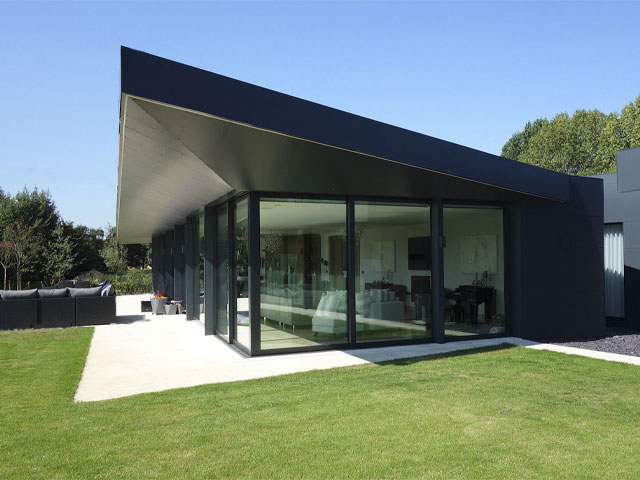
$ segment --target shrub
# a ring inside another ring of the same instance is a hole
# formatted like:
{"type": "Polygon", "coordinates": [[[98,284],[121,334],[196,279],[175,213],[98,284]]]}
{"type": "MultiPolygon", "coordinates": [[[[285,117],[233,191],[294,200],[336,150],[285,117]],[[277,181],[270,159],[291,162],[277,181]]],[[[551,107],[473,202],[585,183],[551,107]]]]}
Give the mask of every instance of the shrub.
{"type": "Polygon", "coordinates": [[[76,277],[81,280],[87,280],[93,283],[99,283],[105,280],[109,280],[113,285],[118,295],[149,293],[152,291],[152,277],[150,269],[133,269],[123,273],[117,274],[94,271],[86,272],[76,277]]]}

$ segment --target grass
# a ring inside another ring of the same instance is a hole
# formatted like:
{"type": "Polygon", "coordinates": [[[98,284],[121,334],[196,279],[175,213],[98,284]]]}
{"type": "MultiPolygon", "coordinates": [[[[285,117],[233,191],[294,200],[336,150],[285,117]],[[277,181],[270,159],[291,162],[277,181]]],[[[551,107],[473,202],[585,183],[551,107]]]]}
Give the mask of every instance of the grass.
{"type": "Polygon", "coordinates": [[[0,478],[83,478],[364,478],[636,478],[640,469],[640,371],[639,367],[516,347],[484,350],[435,358],[313,372],[243,382],[194,387],[95,403],[74,404],[72,398],[80,377],[92,333],[90,328],[0,333],[0,478]]]}

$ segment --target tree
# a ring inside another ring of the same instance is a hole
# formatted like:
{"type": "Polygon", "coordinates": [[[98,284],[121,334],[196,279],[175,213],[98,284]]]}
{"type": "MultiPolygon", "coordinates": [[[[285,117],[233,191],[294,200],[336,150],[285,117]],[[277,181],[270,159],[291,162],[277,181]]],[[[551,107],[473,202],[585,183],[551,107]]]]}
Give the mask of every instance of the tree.
{"type": "Polygon", "coordinates": [[[108,229],[108,233],[101,251],[101,255],[108,270],[113,273],[125,272],[127,269],[127,265],[126,250],[124,246],[118,244],[116,236],[116,231],[115,227],[109,226],[108,229]]]}
{"type": "Polygon", "coordinates": [[[22,273],[23,266],[31,260],[39,252],[39,248],[42,242],[40,235],[22,221],[22,219],[19,219],[14,222],[9,223],[4,230],[4,241],[10,244],[14,255],[14,264],[16,272],[16,284],[19,291],[22,287],[22,273]]]}
{"type": "Polygon", "coordinates": [[[101,255],[101,251],[104,245],[104,230],[91,228],[81,225],[74,226],[72,222],[66,222],[63,227],[66,236],[70,238],[74,245],[74,251],[76,255],[74,266],[69,273],[72,276],[77,276],[82,273],[92,271],[103,271],[107,268],[101,255]]]}
{"type": "Polygon", "coordinates": [[[616,152],[620,150],[632,148],[640,145],[640,94],[635,101],[628,104],[623,108],[621,114],[612,113],[607,117],[607,121],[599,140],[598,154],[601,159],[602,163],[608,165],[608,171],[615,171],[616,167],[616,152]]]}
{"type": "Polygon", "coordinates": [[[618,113],[612,113],[607,116],[605,124],[599,138],[598,153],[599,160],[603,166],[603,169],[607,172],[614,172],[616,169],[616,152],[626,148],[622,139],[621,125],[618,113]]]}
{"type": "Polygon", "coordinates": [[[52,235],[53,231],[61,222],[60,216],[48,190],[39,190],[37,187],[30,191],[25,188],[22,191],[9,198],[5,206],[0,212],[0,226],[6,225],[19,219],[26,225],[30,226],[34,231],[47,239],[52,235]]]}
{"type": "Polygon", "coordinates": [[[138,268],[146,268],[150,263],[149,259],[150,255],[150,244],[131,244],[125,246],[126,252],[127,262],[128,266],[138,268]]]}
{"type": "Polygon", "coordinates": [[[536,134],[530,140],[527,150],[522,153],[519,160],[523,162],[549,169],[575,175],[584,175],[601,173],[604,167],[597,162],[598,139],[607,119],[604,114],[597,110],[588,111],[584,110],[577,110],[572,118],[566,113],[558,114],[536,134]]]}
{"type": "Polygon", "coordinates": [[[522,153],[527,150],[531,139],[533,137],[545,126],[550,122],[545,118],[540,118],[532,122],[527,122],[523,130],[514,134],[505,144],[502,149],[501,156],[514,160],[519,160],[522,153]]]}
{"type": "Polygon", "coordinates": [[[625,148],[632,148],[640,145],[640,93],[633,103],[632,101],[624,107],[620,115],[621,131],[622,138],[625,148]]]}
{"type": "Polygon", "coordinates": [[[59,225],[55,229],[52,237],[48,243],[45,250],[46,270],[50,283],[53,284],[57,283],[73,268],[76,255],[74,251],[75,246],[70,238],[64,234],[63,225],[59,225]]]}
{"type": "Polygon", "coordinates": [[[636,99],[625,106],[620,114],[612,113],[607,115],[597,110],[578,110],[571,116],[566,113],[558,114],[549,122],[541,118],[532,123],[527,123],[523,131],[517,132],[503,145],[502,156],[545,168],[575,175],[590,175],[614,172],[616,168],[616,151],[640,146],[640,94],[636,99]]]}
{"type": "Polygon", "coordinates": [[[602,165],[599,161],[598,154],[599,139],[606,122],[606,115],[598,110],[577,110],[574,114],[568,126],[568,133],[569,157],[566,164],[566,172],[577,175],[589,175],[606,173],[606,165],[602,165]]]}
{"type": "Polygon", "coordinates": [[[7,272],[13,261],[14,254],[12,246],[9,242],[4,241],[0,241],[0,264],[3,268],[4,272],[3,285],[3,289],[6,290],[7,288],[7,272]]]}
{"type": "Polygon", "coordinates": [[[0,199],[0,230],[11,224],[26,226],[36,240],[26,247],[24,257],[20,266],[20,276],[32,281],[41,279],[43,274],[46,270],[46,262],[42,245],[46,245],[51,238],[54,230],[60,222],[60,217],[49,192],[34,188],[31,192],[25,188],[13,196],[7,195],[0,199]]]}
{"type": "Polygon", "coordinates": [[[552,120],[542,127],[538,133],[531,138],[526,150],[522,152],[518,160],[522,162],[537,166],[554,170],[561,170],[566,163],[568,155],[567,133],[569,128],[570,116],[566,113],[562,113],[555,116],[552,120]]]}

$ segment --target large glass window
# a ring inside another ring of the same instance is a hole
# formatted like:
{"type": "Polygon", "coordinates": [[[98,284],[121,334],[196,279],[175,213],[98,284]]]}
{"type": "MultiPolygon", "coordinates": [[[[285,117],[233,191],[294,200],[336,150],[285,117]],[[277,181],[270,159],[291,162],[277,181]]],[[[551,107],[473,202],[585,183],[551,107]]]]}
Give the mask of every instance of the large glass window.
{"type": "Polygon", "coordinates": [[[234,258],[234,280],[236,283],[235,293],[236,297],[236,331],[235,338],[236,342],[250,350],[251,349],[250,330],[248,279],[249,245],[248,199],[246,198],[237,202],[235,206],[235,225],[234,229],[235,233],[234,249],[235,253],[234,258]]]}
{"type": "Polygon", "coordinates": [[[356,342],[383,340],[422,338],[431,335],[431,258],[430,209],[428,205],[367,202],[355,202],[355,210],[356,332],[356,342]]]}
{"type": "Polygon", "coordinates": [[[228,280],[229,273],[228,268],[228,256],[229,252],[228,241],[228,209],[227,205],[223,205],[216,211],[217,232],[215,245],[216,273],[216,286],[217,290],[216,295],[217,302],[216,311],[216,329],[223,336],[228,338],[229,332],[229,303],[228,280]]]}
{"type": "Polygon", "coordinates": [[[199,266],[199,296],[200,300],[199,311],[200,322],[205,323],[205,298],[204,275],[205,242],[204,233],[204,213],[199,218],[199,266]]]}
{"type": "Polygon", "coordinates": [[[263,198],[260,202],[260,255],[261,259],[260,286],[261,350],[342,343],[347,342],[347,254],[346,231],[346,202],[317,200],[263,198]]]}
{"type": "Polygon", "coordinates": [[[498,207],[446,206],[443,210],[443,231],[446,242],[444,250],[445,324],[445,336],[459,336],[501,334],[505,333],[505,274],[504,255],[503,210],[498,207]]]}

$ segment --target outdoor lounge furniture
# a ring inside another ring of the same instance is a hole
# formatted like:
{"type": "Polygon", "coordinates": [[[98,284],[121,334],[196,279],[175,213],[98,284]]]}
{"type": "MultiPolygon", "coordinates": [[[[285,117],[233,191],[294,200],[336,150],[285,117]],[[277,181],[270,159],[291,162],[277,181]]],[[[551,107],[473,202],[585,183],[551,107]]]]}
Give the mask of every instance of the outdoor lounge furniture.
{"type": "Polygon", "coordinates": [[[4,330],[9,329],[18,329],[37,328],[38,310],[37,290],[10,291],[6,291],[0,290],[0,329],[4,330]]]}
{"type": "Polygon", "coordinates": [[[110,287],[45,289],[16,291],[0,290],[0,330],[36,328],[49,328],[108,324],[114,321],[116,316],[115,299],[115,291],[110,287]]]}
{"type": "Polygon", "coordinates": [[[49,288],[42,290],[38,290],[38,295],[39,299],[38,304],[38,326],[45,328],[69,327],[75,325],[76,314],[75,313],[75,300],[68,295],[68,289],[64,288],[62,289],[49,288]]]}

